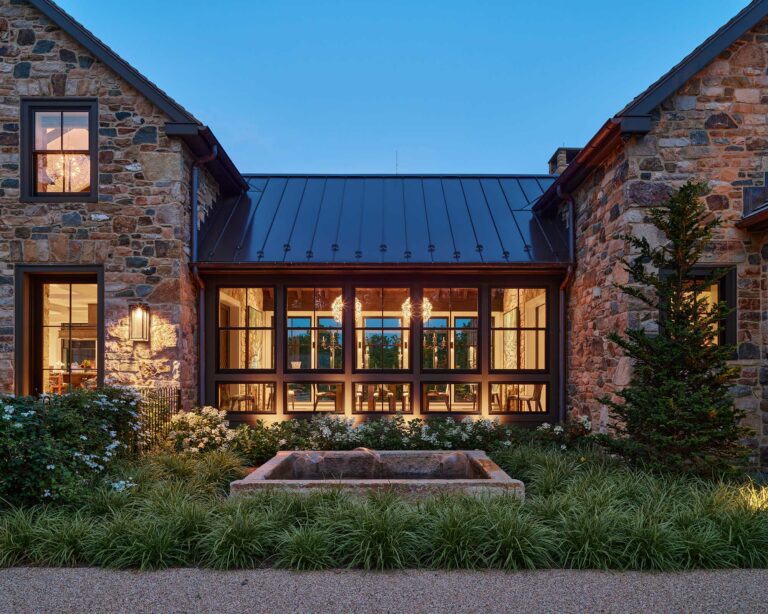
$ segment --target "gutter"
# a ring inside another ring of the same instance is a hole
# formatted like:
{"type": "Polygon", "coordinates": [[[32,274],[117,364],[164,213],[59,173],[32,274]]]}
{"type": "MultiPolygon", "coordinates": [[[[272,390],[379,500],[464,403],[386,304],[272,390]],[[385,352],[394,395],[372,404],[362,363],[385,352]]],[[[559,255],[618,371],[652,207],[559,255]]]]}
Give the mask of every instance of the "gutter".
{"type": "Polygon", "coordinates": [[[572,195],[563,193],[558,186],[557,193],[558,197],[568,203],[568,228],[569,265],[565,276],[559,288],[559,389],[558,420],[561,424],[566,421],[567,369],[566,353],[567,349],[567,310],[568,290],[574,277],[576,263],[575,252],[575,202],[572,195]]]}
{"type": "Polygon", "coordinates": [[[213,144],[209,154],[195,159],[192,166],[191,185],[191,253],[190,258],[192,275],[198,291],[198,406],[204,405],[205,395],[205,384],[206,378],[205,363],[205,284],[199,273],[198,262],[199,210],[199,197],[198,199],[200,167],[216,159],[219,152],[217,144],[213,144]]]}

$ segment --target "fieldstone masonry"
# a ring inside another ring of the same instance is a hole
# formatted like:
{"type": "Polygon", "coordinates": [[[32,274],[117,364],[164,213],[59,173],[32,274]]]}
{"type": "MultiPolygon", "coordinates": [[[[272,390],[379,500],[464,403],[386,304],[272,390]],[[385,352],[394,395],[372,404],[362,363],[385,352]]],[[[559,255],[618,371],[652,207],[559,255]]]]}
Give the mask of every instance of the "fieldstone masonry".
{"type": "Polygon", "coordinates": [[[627,247],[616,235],[627,232],[645,234],[652,242],[659,240],[647,218],[647,209],[663,200],[671,189],[691,178],[708,180],[713,192],[705,199],[710,210],[723,221],[704,263],[734,266],[737,272],[738,358],[735,362],[742,372],[733,390],[737,406],[748,411],[747,423],[757,433],[753,442],[763,467],[768,464],[768,237],[764,232],[749,232],[735,227],[743,214],[745,202],[765,191],[768,155],[768,21],[762,22],[693,78],[656,111],[651,132],[621,144],[574,194],[577,205],[576,225],[578,266],[570,295],[569,314],[569,401],[572,412],[589,415],[604,428],[608,418],[600,397],[613,393],[628,382],[631,366],[606,339],[607,332],[650,322],[655,315],[613,288],[611,283],[627,281],[619,261],[627,247]]]}
{"type": "MultiPolygon", "coordinates": [[[[140,386],[180,385],[187,406],[196,399],[196,290],[189,273],[190,199],[189,189],[192,158],[184,143],[165,135],[164,126],[169,118],[28,4],[14,1],[0,4],[0,392],[14,391],[14,266],[20,264],[96,264],[105,267],[105,375],[109,381],[140,386]],[[77,96],[98,98],[99,152],[98,203],[20,203],[19,141],[20,101],[22,96],[77,96]],[[139,299],[150,306],[152,314],[151,344],[128,342],[128,304],[139,299]]],[[[217,196],[217,184],[203,171],[200,192],[202,218],[217,196]]]]}

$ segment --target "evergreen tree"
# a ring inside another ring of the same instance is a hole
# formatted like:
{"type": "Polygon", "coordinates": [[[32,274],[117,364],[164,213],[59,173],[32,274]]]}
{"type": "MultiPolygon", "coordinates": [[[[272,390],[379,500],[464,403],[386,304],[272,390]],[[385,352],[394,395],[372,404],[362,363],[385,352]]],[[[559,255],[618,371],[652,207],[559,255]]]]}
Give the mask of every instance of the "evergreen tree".
{"type": "Polygon", "coordinates": [[[721,475],[738,471],[749,450],[739,442],[749,431],[739,425],[744,413],[734,407],[729,388],[738,371],[727,364],[734,354],[734,348],[718,344],[719,334],[729,310],[724,300],[714,305],[702,294],[725,275],[726,271],[716,270],[704,276],[693,276],[694,269],[720,223],[720,219],[711,219],[700,197],[708,192],[707,184],[688,182],[672,194],[665,203],[650,211],[651,222],[666,235],[667,243],[653,248],[645,237],[625,236],[636,257],[622,260],[631,282],[617,287],[657,313],[658,332],[649,333],[643,328],[628,328],[623,336],[615,332],[609,336],[632,360],[634,366],[630,384],[617,394],[621,402],[604,399],[616,421],[616,438],[607,439],[608,445],[630,461],[658,470],[671,470],[706,475],[721,475]]]}

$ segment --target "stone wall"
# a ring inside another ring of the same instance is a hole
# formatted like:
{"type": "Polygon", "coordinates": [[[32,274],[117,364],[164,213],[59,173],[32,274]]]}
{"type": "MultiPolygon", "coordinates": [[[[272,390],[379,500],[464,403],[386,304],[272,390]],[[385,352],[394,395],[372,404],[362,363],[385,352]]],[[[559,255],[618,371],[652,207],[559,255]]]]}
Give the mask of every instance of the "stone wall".
{"type": "MultiPolygon", "coordinates": [[[[165,115],[29,5],[18,3],[0,4],[0,232],[0,391],[14,391],[14,296],[14,266],[18,264],[102,264],[105,272],[105,314],[106,320],[105,375],[108,381],[143,386],[181,384],[187,405],[196,397],[196,290],[188,268],[190,227],[189,196],[191,157],[182,142],[164,135],[165,115]],[[81,96],[98,98],[99,119],[99,202],[20,203],[19,141],[21,96],[81,96]],[[128,303],[139,300],[149,305],[152,313],[151,344],[128,342],[128,303]]],[[[202,214],[208,211],[216,196],[216,183],[204,172],[201,183],[202,214]]]]}
{"type": "Polygon", "coordinates": [[[605,411],[597,399],[627,383],[631,369],[625,358],[617,358],[615,348],[604,339],[607,332],[648,322],[655,317],[612,289],[610,283],[626,280],[618,260],[624,253],[625,244],[614,235],[628,231],[648,236],[651,241],[659,240],[647,217],[648,208],[662,201],[671,189],[690,179],[708,180],[713,192],[705,199],[710,210],[724,221],[703,263],[734,266],[737,274],[738,328],[738,365],[742,373],[734,389],[737,406],[748,411],[747,424],[756,431],[755,447],[760,446],[763,467],[768,464],[768,385],[766,353],[768,346],[768,235],[738,229],[735,225],[742,217],[745,191],[765,186],[765,174],[768,169],[768,21],[764,21],[688,82],[656,111],[651,132],[621,145],[575,194],[577,205],[577,249],[578,267],[569,307],[571,332],[569,354],[571,408],[605,423],[605,411]]]}

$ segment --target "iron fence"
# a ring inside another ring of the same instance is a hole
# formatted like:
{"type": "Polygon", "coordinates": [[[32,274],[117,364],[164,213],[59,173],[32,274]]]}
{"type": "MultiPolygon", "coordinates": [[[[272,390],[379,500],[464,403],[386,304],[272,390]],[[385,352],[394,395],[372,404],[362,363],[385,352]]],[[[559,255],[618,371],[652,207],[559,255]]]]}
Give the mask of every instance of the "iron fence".
{"type": "Polygon", "coordinates": [[[158,446],[165,438],[169,431],[172,416],[181,410],[181,392],[179,388],[173,387],[159,387],[157,388],[143,388],[139,390],[141,397],[140,409],[141,429],[142,433],[134,445],[137,452],[146,452],[158,446]]]}

